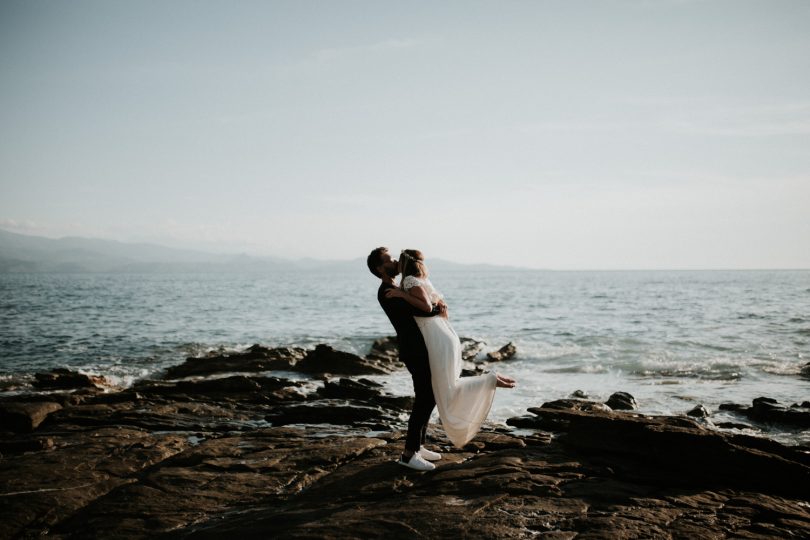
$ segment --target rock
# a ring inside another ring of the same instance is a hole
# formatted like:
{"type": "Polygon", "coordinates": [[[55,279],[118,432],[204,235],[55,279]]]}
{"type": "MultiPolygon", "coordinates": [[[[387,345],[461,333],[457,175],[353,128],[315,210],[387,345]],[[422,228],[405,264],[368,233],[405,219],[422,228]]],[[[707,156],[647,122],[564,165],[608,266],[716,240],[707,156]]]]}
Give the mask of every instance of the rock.
{"type": "Polygon", "coordinates": [[[62,368],[57,368],[48,373],[37,373],[33,382],[33,386],[40,389],[65,389],[88,388],[97,388],[107,385],[105,377],[88,375],[62,368]]]}
{"type": "Polygon", "coordinates": [[[373,342],[372,346],[367,358],[380,361],[405,366],[399,360],[399,350],[396,338],[396,336],[390,336],[378,339],[373,342]]]}
{"type": "Polygon", "coordinates": [[[52,438],[34,438],[32,439],[8,440],[0,440],[0,452],[8,454],[11,453],[19,453],[33,451],[39,451],[54,448],[54,443],[52,438]]]}
{"type": "Polygon", "coordinates": [[[269,348],[256,344],[240,352],[222,353],[212,353],[203,357],[189,357],[183,364],[168,368],[166,372],[166,378],[170,379],[230,372],[254,372],[278,370],[290,370],[307,354],[305,349],[294,347],[269,348]]]}
{"type": "Polygon", "coordinates": [[[808,362],[801,368],[800,372],[801,376],[805,377],[806,378],[810,378],[810,362],[808,362]]]}
{"type": "Polygon", "coordinates": [[[751,407],[735,404],[721,404],[720,409],[734,412],[744,415],[749,419],[764,424],[773,424],[793,426],[805,428],[810,427],[810,410],[803,406],[788,407],[779,403],[774,398],[761,397],[754,399],[751,407]]]}
{"type": "Polygon", "coordinates": [[[461,337],[460,341],[462,348],[462,360],[473,362],[484,346],[484,342],[476,340],[472,338],[465,337],[461,337]]]}
{"type": "Polygon", "coordinates": [[[571,398],[586,399],[589,397],[587,393],[581,390],[575,390],[570,396],[571,398]]]}
{"type": "Polygon", "coordinates": [[[579,399],[561,399],[543,403],[542,408],[546,408],[566,410],[575,410],[590,411],[595,410],[603,412],[610,412],[612,409],[604,404],[598,402],[579,399]]]}
{"type": "Polygon", "coordinates": [[[353,354],[336,350],[329,345],[320,344],[313,351],[308,351],[304,359],[295,365],[295,371],[317,374],[368,375],[388,373],[392,370],[391,366],[379,361],[367,358],[362,358],[353,354]]]}
{"type": "MultiPolygon", "coordinates": [[[[0,538],[56,537],[61,538],[298,538],[389,537],[449,538],[475,536],[491,538],[613,538],[810,537],[810,510],[805,503],[809,454],[768,440],[707,430],[688,417],[650,417],[610,410],[603,404],[581,400],[555,400],[531,410],[529,430],[539,423],[556,426],[554,437],[544,431],[522,436],[488,425],[463,449],[454,449],[438,426],[428,428],[428,447],[444,454],[435,471],[418,474],[394,463],[401,453],[407,415],[384,401],[389,398],[378,384],[366,379],[326,379],[323,388],[301,400],[300,387],[279,378],[240,375],[218,379],[143,382],[137,390],[86,396],[51,413],[34,435],[0,432],[0,538]],[[279,423],[297,422],[301,426],[268,426],[263,417],[279,423]],[[276,398],[289,392],[299,397],[276,398]]],[[[37,403],[43,396],[15,396],[15,403],[37,403]]]]}
{"type": "Polygon", "coordinates": [[[42,402],[10,402],[0,403],[0,421],[5,429],[20,433],[30,432],[36,429],[45,419],[50,414],[63,408],[61,404],[49,401],[42,402]]]}
{"type": "Polygon", "coordinates": [[[482,366],[475,366],[471,368],[463,368],[460,375],[462,377],[476,376],[484,374],[485,370],[482,366]]]}
{"type": "Polygon", "coordinates": [[[413,396],[395,396],[381,393],[382,384],[365,379],[354,380],[342,377],[338,382],[326,381],[323,388],[318,390],[317,394],[323,398],[352,400],[356,403],[362,405],[375,405],[391,409],[406,411],[411,409],[413,405],[413,396]]]}
{"type": "Polygon", "coordinates": [[[487,360],[491,362],[497,362],[506,360],[510,359],[515,356],[516,352],[516,347],[511,341],[508,344],[502,347],[498,351],[487,353],[487,360]]]}
{"type": "Polygon", "coordinates": [[[553,426],[554,430],[564,432],[560,442],[574,451],[603,456],[614,455],[612,468],[623,468],[623,473],[641,479],[652,475],[665,484],[686,486],[705,485],[709,477],[718,485],[743,489],[763,490],[767,492],[795,496],[806,496],[806,486],[810,484],[810,455],[772,441],[748,436],[723,433],[705,428],[693,420],[682,417],[656,417],[617,412],[586,411],[540,407],[528,409],[538,417],[537,425],[553,426]]]}
{"type": "Polygon", "coordinates": [[[710,415],[709,411],[701,404],[699,404],[688,412],[686,414],[691,417],[702,418],[708,418],[710,415]]]}
{"type": "Polygon", "coordinates": [[[637,403],[634,397],[628,393],[624,392],[613,393],[605,404],[613,410],[636,410],[638,407],[637,403]]]}
{"type": "Polygon", "coordinates": [[[724,403],[719,406],[719,410],[737,412],[744,411],[748,409],[748,407],[744,405],[735,404],[731,403],[724,403]]]}
{"type": "Polygon", "coordinates": [[[350,426],[357,424],[372,422],[381,422],[388,416],[381,408],[371,406],[347,404],[340,400],[320,400],[315,402],[277,407],[272,413],[267,415],[264,419],[276,426],[283,426],[293,424],[333,424],[350,426]]]}

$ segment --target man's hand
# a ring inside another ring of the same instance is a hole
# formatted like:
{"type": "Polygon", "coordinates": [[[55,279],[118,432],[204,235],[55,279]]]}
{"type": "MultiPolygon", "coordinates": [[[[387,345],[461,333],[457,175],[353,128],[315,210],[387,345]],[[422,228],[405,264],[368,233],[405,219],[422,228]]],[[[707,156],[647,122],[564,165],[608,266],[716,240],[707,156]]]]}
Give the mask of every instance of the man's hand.
{"type": "Polygon", "coordinates": [[[448,319],[448,308],[446,304],[443,300],[440,299],[437,303],[437,306],[439,310],[439,315],[444,318],[448,319]]]}

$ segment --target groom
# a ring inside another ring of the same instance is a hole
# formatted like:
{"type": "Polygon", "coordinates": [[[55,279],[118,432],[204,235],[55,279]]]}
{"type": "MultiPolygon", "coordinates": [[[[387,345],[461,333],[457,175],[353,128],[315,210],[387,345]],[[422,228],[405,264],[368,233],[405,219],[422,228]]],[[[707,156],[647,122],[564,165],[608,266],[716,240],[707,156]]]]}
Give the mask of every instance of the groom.
{"type": "Polygon", "coordinates": [[[400,357],[405,364],[412,377],[415,395],[414,405],[409,419],[405,450],[399,463],[416,470],[425,471],[434,469],[435,465],[429,462],[440,459],[441,455],[424,448],[427,427],[430,416],[435,406],[427,349],[421,333],[413,317],[415,316],[428,317],[445,314],[447,307],[442,303],[435,306],[431,312],[424,312],[412,306],[402,298],[389,298],[386,294],[387,290],[395,289],[394,278],[399,274],[398,261],[391,258],[386,247],[380,247],[372,250],[367,259],[368,269],[382,281],[377,294],[377,299],[396,331],[400,357]]]}

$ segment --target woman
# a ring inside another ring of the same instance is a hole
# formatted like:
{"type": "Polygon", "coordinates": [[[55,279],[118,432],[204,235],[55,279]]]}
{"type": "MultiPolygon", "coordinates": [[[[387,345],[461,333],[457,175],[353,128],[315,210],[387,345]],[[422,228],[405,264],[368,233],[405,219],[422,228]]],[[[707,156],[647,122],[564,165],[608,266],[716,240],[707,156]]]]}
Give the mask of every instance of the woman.
{"type": "MultiPolygon", "coordinates": [[[[516,385],[513,379],[491,372],[484,375],[461,378],[462,360],[460,340],[446,317],[415,317],[427,347],[431,372],[432,387],[443,427],[450,441],[457,447],[462,447],[472,439],[479,430],[491,407],[496,387],[512,388],[516,385]]],[[[444,301],[428,279],[428,271],[421,252],[417,250],[403,250],[400,256],[399,264],[402,281],[399,289],[389,290],[385,296],[403,298],[415,307],[424,311],[430,311],[433,305],[444,301]]]]}

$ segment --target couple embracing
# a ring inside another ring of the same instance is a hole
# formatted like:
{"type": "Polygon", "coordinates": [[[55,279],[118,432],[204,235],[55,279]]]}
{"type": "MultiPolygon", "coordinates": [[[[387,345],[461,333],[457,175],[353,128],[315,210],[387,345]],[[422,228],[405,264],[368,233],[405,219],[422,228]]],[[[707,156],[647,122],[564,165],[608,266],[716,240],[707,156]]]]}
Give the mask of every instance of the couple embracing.
{"type": "Polygon", "coordinates": [[[428,271],[421,253],[417,250],[403,250],[398,261],[392,258],[385,247],[372,250],[367,259],[369,270],[382,281],[376,297],[396,331],[400,357],[412,375],[415,399],[409,422],[404,452],[399,463],[410,468],[422,471],[435,469],[432,462],[441,459],[440,454],[424,448],[427,426],[434,407],[438,407],[442,427],[453,445],[460,448],[472,439],[479,430],[491,407],[496,387],[512,388],[516,385],[514,379],[492,372],[478,376],[460,378],[462,361],[460,340],[448,321],[447,306],[428,278],[428,271]],[[399,286],[395,285],[394,278],[402,274],[399,286]]]}

